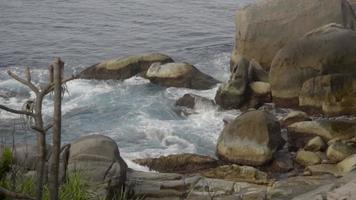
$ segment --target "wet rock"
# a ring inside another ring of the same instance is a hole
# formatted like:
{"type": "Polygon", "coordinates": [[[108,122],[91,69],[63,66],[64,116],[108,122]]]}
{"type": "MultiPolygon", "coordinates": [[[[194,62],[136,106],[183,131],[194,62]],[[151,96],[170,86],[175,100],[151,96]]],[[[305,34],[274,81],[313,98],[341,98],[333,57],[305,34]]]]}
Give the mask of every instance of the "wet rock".
{"type": "MultiPolygon", "coordinates": [[[[322,75],[326,75],[338,73],[350,74],[351,73],[356,73],[356,59],[353,54],[356,50],[356,31],[351,30],[337,24],[330,24],[313,30],[294,42],[290,43],[281,49],[276,55],[272,63],[269,77],[271,86],[272,94],[275,103],[284,107],[293,107],[300,106],[300,101],[305,102],[308,100],[299,99],[303,85],[309,79],[322,75]]],[[[326,96],[325,92],[320,88],[320,93],[315,93],[315,95],[326,96]]],[[[340,83],[332,83],[334,87],[339,87],[340,83]]],[[[306,102],[302,104],[306,106],[306,102]]],[[[333,99],[331,102],[335,102],[333,99]]]]}
{"type": "Polygon", "coordinates": [[[216,85],[219,81],[216,80],[212,77],[199,71],[197,68],[190,64],[186,63],[166,63],[168,64],[153,63],[147,71],[146,76],[152,83],[167,87],[181,87],[194,89],[203,90],[209,89],[216,85]]]}
{"type": "Polygon", "coordinates": [[[318,154],[314,152],[302,150],[299,150],[297,153],[296,158],[296,162],[303,166],[308,166],[313,165],[320,164],[322,160],[318,154]]]}
{"type": "Polygon", "coordinates": [[[88,135],[90,136],[85,136],[78,139],[71,144],[67,172],[70,174],[79,171],[83,176],[94,192],[97,193],[103,194],[109,197],[116,192],[120,192],[125,182],[126,178],[127,165],[121,157],[116,142],[110,138],[103,135],[88,135]]]}
{"type": "Polygon", "coordinates": [[[222,160],[238,164],[256,166],[261,165],[272,159],[274,152],[284,144],[283,140],[281,136],[280,126],[279,123],[275,117],[267,112],[255,110],[256,111],[250,111],[243,114],[238,117],[232,122],[226,125],[223,130],[218,139],[217,146],[217,156],[222,160]]]}
{"type": "Polygon", "coordinates": [[[260,184],[265,184],[269,183],[268,176],[266,173],[259,170],[253,167],[247,166],[241,166],[234,164],[230,165],[225,165],[221,166],[211,169],[203,171],[201,174],[206,177],[211,178],[227,180],[232,181],[242,182],[246,182],[260,184]]]}
{"type": "Polygon", "coordinates": [[[138,159],[134,160],[134,162],[141,165],[146,166],[151,170],[166,173],[176,173],[187,174],[199,172],[203,170],[217,167],[220,163],[216,160],[208,156],[199,155],[195,154],[175,154],[177,155],[162,156],[158,158],[150,158],[138,159]]]}
{"type": "Polygon", "coordinates": [[[209,99],[208,98],[193,94],[189,93],[187,94],[186,94],[182,97],[177,100],[175,104],[176,106],[185,107],[192,109],[196,108],[197,104],[202,105],[207,105],[212,106],[214,105],[214,101],[209,99]]]}
{"type": "Polygon", "coordinates": [[[304,121],[311,121],[311,119],[305,112],[299,111],[290,111],[286,116],[281,119],[281,125],[284,127],[286,127],[294,123],[304,121]]]}
{"type": "MultiPolygon", "coordinates": [[[[355,69],[355,74],[352,75],[348,74],[337,74],[318,76],[305,81],[302,87],[299,97],[299,105],[306,108],[311,112],[321,112],[325,114],[330,116],[334,116],[352,114],[356,114],[356,66],[355,69]]],[[[355,38],[356,40],[356,33],[355,38]]]]}
{"type": "Polygon", "coordinates": [[[315,137],[309,140],[307,144],[306,144],[304,149],[308,151],[311,151],[316,152],[324,150],[326,147],[326,145],[322,138],[318,136],[315,137]]]}
{"type": "Polygon", "coordinates": [[[154,53],[155,54],[147,54],[131,56],[126,57],[107,60],[103,61],[88,68],[84,70],[80,73],[79,77],[85,79],[91,79],[106,80],[110,79],[123,80],[144,72],[146,72],[150,65],[157,62],[164,64],[165,63],[170,63],[175,61],[167,55],[154,53]]]}
{"type": "Polygon", "coordinates": [[[349,27],[355,27],[355,16],[348,1],[332,0],[323,1],[313,0],[292,0],[288,1],[280,0],[270,0],[268,1],[261,1],[243,8],[238,11],[236,17],[236,32],[234,49],[231,60],[231,67],[237,63],[236,57],[240,55],[244,56],[248,59],[254,59],[262,65],[264,69],[268,70],[276,53],[288,43],[295,41],[306,33],[314,29],[329,23],[339,23],[349,27]]]}
{"type": "Polygon", "coordinates": [[[329,142],[330,140],[337,139],[341,139],[346,140],[355,137],[356,133],[356,124],[354,121],[344,120],[317,120],[313,121],[308,121],[298,122],[288,126],[288,141],[292,149],[296,149],[304,147],[308,141],[316,136],[320,136],[325,142],[329,142]]]}
{"type": "Polygon", "coordinates": [[[326,153],[328,159],[333,162],[336,163],[343,160],[349,156],[356,153],[356,144],[354,143],[350,143],[339,141],[337,141],[330,145],[327,150],[326,153]]]}
{"type": "Polygon", "coordinates": [[[228,109],[236,108],[240,108],[246,101],[248,96],[246,93],[247,88],[248,84],[248,76],[249,62],[245,58],[241,57],[237,63],[233,68],[232,73],[231,71],[231,76],[228,82],[221,85],[218,90],[215,97],[215,102],[223,108],[228,109]]]}
{"type": "Polygon", "coordinates": [[[274,158],[270,167],[270,171],[279,173],[283,173],[291,171],[294,167],[294,162],[289,152],[285,151],[279,151],[274,154],[274,158]]]}

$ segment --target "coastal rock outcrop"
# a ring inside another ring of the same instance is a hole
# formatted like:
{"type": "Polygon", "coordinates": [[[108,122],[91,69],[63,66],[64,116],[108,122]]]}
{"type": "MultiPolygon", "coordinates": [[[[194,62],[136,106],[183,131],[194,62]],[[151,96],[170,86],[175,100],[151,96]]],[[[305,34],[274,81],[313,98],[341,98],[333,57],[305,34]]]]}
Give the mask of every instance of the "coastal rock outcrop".
{"type": "Polygon", "coordinates": [[[88,135],[80,138],[72,143],[69,151],[68,166],[67,170],[68,174],[79,171],[88,183],[96,193],[103,193],[110,196],[115,192],[120,192],[124,185],[126,178],[127,166],[123,159],[121,158],[118,147],[115,141],[108,137],[103,135],[88,135]]]}
{"type": "MultiPolygon", "coordinates": [[[[338,115],[356,114],[356,73],[352,74],[336,74],[320,76],[315,77],[308,80],[304,82],[299,96],[299,106],[303,107],[307,109],[312,112],[321,112],[329,116],[338,115]]],[[[355,63],[354,71],[356,72],[356,65],[355,63]]]]}
{"type": "Polygon", "coordinates": [[[238,164],[257,166],[262,165],[268,161],[271,160],[274,153],[277,149],[283,145],[283,140],[281,136],[280,124],[276,118],[268,112],[255,110],[247,112],[238,117],[232,122],[226,125],[223,130],[218,139],[216,152],[218,157],[222,160],[238,164]]]}
{"type": "MultiPolygon", "coordinates": [[[[269,75],[273,99],[278,106],[287,107],[295,107],[300,106],[300,99],[304,106],[312,104],[310,99],[309,103],[307,97],[299,99],[303,87],[305,87],[305,93],[309,94],[313,85],[313,81],[326,82],[328,78],[320,78],[311,81],[304,86],[302,85],[310,79],[322,75],[334,74],[338,73],[347,74],[351,74],[356,73],[356,57],[354,56],[356,49],[356,31],[345,28],[337,24],[330,24],[313,30],[294,42],[292,42],[282,48],[273,59],[269,75]]],[[[329,88],[333,87],[338,88],[342,86],[341,91],[349,90],[354,87],[350,85],[346,86],[341,82],[333,81],[329,78],[329,88]]],[[[328,94],[320,88],[318,91],[312,91],[312,95],[324,97],[328,94]]],[[[336,100],[326,100],[332,104],[336,104],[339,108],[345,105],[344,100],[340,103],[336,100]],[[337,105],[338,103],[342,105],[337,105]]],[[[354,97],[353,90],[350,99],[347,94],[341,97],[347,99],[347,106],[353,106],[354,104],[348,101],[354,97]]],[[[338,89],[334,89],[330,93],[335,96],[338,89]]],[[[326,112],[330,110],[330,106],[325,108],[326,112]]],[[[351,80],[346,83],[345,84],[351,83],[351,80]]],[[[310,106],[319,106],[313,104],[310,106]]]]}
{"type": "Polygon", "coordinates": [[[149,79],[152,83],[167,87],[181,87],[201,90],[210,89],[219,82],[212,77],[199,71],[196,67],[190,64],[186,63],[169,63],[165,64],[159,63],[153,63],[149,68],[146,73],[145,77],[149,79]]]}
{"type": "Polygon", "coordinates": [[[92,79],[105,80],[109,79],[122,80],[129,78],[138,74],[146,72],[150,65],[157,62],[164,64],[165,63],[169,63],[174,62],[173,59],[166,55],[162,54],[155,53],[153,54],[147,54],[130,56],[126,57],[107,60],[103,61],[88,68],[79,73],[79,78],[88,79],[92,79]]]}
{"type": "Polygon", "coordinates": [[[249,60],[254,59],[262,65],[264,69],[269,69],[275,54],[283,47],[290,42],[294,41],[308,32],[321,26],[331,23],[338,23],[350,28],[356,27],[356,21],[354,12],[349,2],[342,0],[326,0],[322,1],[316,0],[291,0],[287,1],[281,0],[266,0],[245,7],[239,10],[236,15],[236,28],[235,45],[231,60],[231,66],[235,66],[238,61],[238,55],[242,55],[249,60]]]}
{"type": "Polygon", "coordinates": [[[352,154],[356,154],[356,144],[354,143],[347,142],[343,141],[337,141],[329,145],[329,146],[326,152],[327,158],[331,161],[336,163],[339,162],[352,155],[352,154]]]}

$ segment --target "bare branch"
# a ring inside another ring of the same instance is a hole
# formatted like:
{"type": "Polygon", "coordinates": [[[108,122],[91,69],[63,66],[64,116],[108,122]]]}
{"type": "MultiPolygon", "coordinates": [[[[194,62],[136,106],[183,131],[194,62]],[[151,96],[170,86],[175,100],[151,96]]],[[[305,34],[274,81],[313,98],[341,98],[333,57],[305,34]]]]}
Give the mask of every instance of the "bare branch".
{"type": "Polygon", "coordinates": [[[14,79],[27,86],[34,92],[37,94],[38,92],[39,94],[39,91],[35,85],[33,83],[23,79],[18,76],[10,71],[8,71],[8,74],[14,79]]]}
{"type": "Polygon", "coordinates": [[[30,112],[27,111],[19,110],[12,109],[3,105],[0,105],[0,109],[10,112],[10,113],[19,114],[30,116],[34,117],[34,114],[30,112]]]}
{"type": "MultiPolygon", "coordinates": [[[[43,94],[46,95],[52,91],[53,91],[54,87],[54,84],[53,83],[49,83],[42,91],[43,94]]],[[[73,75],[63,80],[62,81],[62,85],[70,81],[78,78],[78,75],[73,75]]]]}
{"type": "Polygon", "coordinates": [[[31,82],[31,75],[30,68],[28,67],[26,67],[26,76],[27,82],[31,82]]]}
{"type": "Polygon", "coordinates": [[[50,124],[46,126],[44,130],[46,132],[53,127],[53,124],[50,124]]]}
{"type": "Polygon", "coordinates": [[[10,191],[2,187],[0,187],[0,194],[5,196],[6,197],[13,199],[20,199],[35,200],[35,199],[25,194],[18,193],[10,191]]]}
{"type": "Polygon", "coordinates": [[[36,130],[36,131],[41,133],[45,133],[43,129],[36,126],[31,126],[32,129],[36,130]]]}

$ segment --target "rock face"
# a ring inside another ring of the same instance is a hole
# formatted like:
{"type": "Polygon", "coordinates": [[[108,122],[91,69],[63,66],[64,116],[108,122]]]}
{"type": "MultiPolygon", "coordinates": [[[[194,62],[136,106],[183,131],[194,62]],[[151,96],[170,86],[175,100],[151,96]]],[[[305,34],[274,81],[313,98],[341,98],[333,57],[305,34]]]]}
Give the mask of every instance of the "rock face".
{"type": "Polygon", "coordinates": [[[231,61],[231,66],[236,65],[238,55],[244,56],[248,59],[254,59],[262,65],[265,69],[269,69],[271,63],[278,50],[290,42],[296,40],[308,32],[314,29],[329,23],[338,23],[350,28],[355,27],[355,19],[353,11],[348,1],[340,0],[291,0],[287,1],[281,0],[269,0],[262,1],[239,10],[236,16],[236,28],[235,45],[231,61]]]}
{"type": "MultiPolygon", "coordinates": [[[[281,106],[288,107],[299,106],[299,96],[302,90],[303,84],[308,80],[317,76],[330,74],[341,73],[348,74],[356,73],[356,57],[354,56],[356,49],[356,31],[344,28],[340,25],[334,24],[330,24],[314,30],[308,33],[298,40],[287,45],[279,51],[273,60],[269,75],[273,99],[276,104],[281,106]]],[[[342,92],[354,86],[344,86],[343,83],[333,82],[330,79],[331,87],[337,88],[343,85],[342,92]]],[[[317,91],[323,93],[313,93],[317,96],[327,95],[321,88],[317,91]]],[[[305,85],[307,91],[312,90],[313,82],[305,85]]],[[[331,94],[337,96],[334,89],[331,94]]],[[[335,103],[339,100],[331,100],[331,103],[335,103]]],[[[322,82],[319,77],[318,81],[322,82]]]]}
{"type": "Polygon", "coordinates": [[[291,112],[286,115],[286,116],[281,119],[281,124],[283,127],[287,127],[292,124],[297,122],[306,121],[311,121],[310,117],[304,112],[300,111],[291,111],[291,112]]]}
{"type": "Polygon", "coordinates": [[[153,63],[149,68],[146,74],[146,78],[148,78],[151,82],[162,86],[169,87],[182,87],[202,90],[211,88],[219,82],[212,77],[201,72],[195,67],[193,65],[186,63],[169,63],[165,64],[157,63],[153,63]]]}
{"type": "Polygon", "coordinates": [[[353,143],[349,143],[341,141],[337,141],[335,142],[329,146],[326,152],[327,157],[330,161],[335,162],[335,163],[343,160],[349,156],[356,153],[356,145],[353,143]]]}
{"type": "Polygon", "coordinates": [[[178,173],[187,174],[199,172],[206,169],[214,168],[218,166],[218,161],[210,157],[206,156],[199,155],[193,154],[178,154],[176,155],[163,156],[158,158],[153,158],[137,159],[133,161],[136,163],[145,166],[149,167],[150,170],[152,170],[164,173],[178,173]]]}
{"type": "MultiPolygon", "coordinates": [[[[299,97],[299,105],[308,109],[320,111],[328,115],[339,115],[356,114],[356,73],[351,75],[347,74],[336,74],[320,76],[315,77],[308,80],[304,82],[299,97]]],[[[356,63],[354,69],[355,73],[356,71],[356,63]]]]}
{"type": "Polygon", "coordinates": [[[317,136],[315,137],[310,140],[309,140],[304,149],[308,151],[311,151],[316,152],[324,150],[326,147],[326,145],[322,138],[319,136],[317,136]]]}
{"type": "Polygon", "coordinates": [[[229,81],[220,86],[216,94],[215,98],[215,102],[223,108],[228,109],[235,108],[239,108],[247,99],[246,100],[247,95],[245,94],[247,89],[248,83],[248,76],[249,62],[245,58],[241,57],[238,62],[233,68],[229,81]]]}
{"type": "Polygon", "coordinates": [[[283,140],[281,136],[280,124],[274,116],[264,111],[249,111],[236,118],[234,121],[226,125],[219,137],[217,144],[217,156],[222,160],[234,163],[255,166],[264,164],[272,158],[274,152],[283,144],[283,140]]]}
{"type": "Polygon", "coordinates": [[[85,79],[92,79],[105,80],[110,79],[123,80],[129,78],[138,74],[146,71],[152,63],[158,62],[163,64],[166,63],[174,62],[173,59],[166,55],[162,54],[146,54],[142,55],[138,55],[108,60],[102,62],[94,65],[84,70],[80,73],[79,77],[85,79]]]}
{"type": "Polygon", "coordinates": [[[331,140],[341,140],[339,139],[346,140],[352,138],[356,136],[356,123],[352,121],[340,120],[316,120],[314,121],[308,121],[298,122],[288,126],[288,139],[289,143],[292,147],[296,149],[303,148],[309,140],[316,136],[320,136],[325,142],[329,142],[331,140]]]}
{"type": "Polygon", "coordinates": [[[108,195],[112,195],[112,193],[116,191],[120,191],[123,186],[125,182],[126,178],[127,165],[120,156],[117,144],[111,138],[101,135],[91,135],[82,137],[72,143],[70,149],[70,153],[68,161],[68,167],[67,169],[68,173],[72,173],[76,171],[83,174],[83,176],[94,189],[95,190],[99,190],[103,189],[102,186],[106,190],[108,195]]]}
{"type": "Polygon", "coordinates": [[[319,164],[321,163],[321,159],[317,153],[309,151],[299,150],[297,153],[296,157],[296,161],[301,165],[303,166],[307,166],[319,164]]]}

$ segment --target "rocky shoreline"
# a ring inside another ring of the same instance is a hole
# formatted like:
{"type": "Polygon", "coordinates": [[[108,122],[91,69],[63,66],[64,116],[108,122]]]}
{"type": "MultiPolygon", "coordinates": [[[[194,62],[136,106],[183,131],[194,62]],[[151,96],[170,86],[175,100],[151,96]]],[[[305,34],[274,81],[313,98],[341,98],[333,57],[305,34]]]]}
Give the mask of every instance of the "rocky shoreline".
{"type": "MultiPolygon", "coordinates": [[[[95,193],[108,197],[124,188],[133,196],[140,196],[146,199],[284,199],[356,199],[355,187],[356,183],[356,133],[356,30],[356,0],[290,0],[267,0],[239,9],[236,18],[236,39],[230,67],[231,76],[227,82],[221,83],[188,63],[175,62],[169,56],[162,54],[146,54],[108,60],[89,67],[79,74],[79,78],[105,80],[111,79],[122,80],[135,76],[141,76],[162,87],[179,87],[204,90],[220,84],[214,100],[188,93],[176,101],[177,112],[187,115],[194,113],[197,102],[204,102],[221,109],[240,109],[243,113],[235,118],[225,120],[225,126],[218,139],[216,149],[216,158],[203,155],[183,154],[137,159],[132,162],[150,168],[150,172],[137,171],[130,169],[120,155],[119,148],[111,138],[101,135],[91,135],[80,138],[73,142],[62,147],[60,171],[60,180],[63,182],[68,174],[80,171],[95,193]],[[276,110],[282,110],[284,118],[277,118],[275,114],[276,110]]],[[[19,166],[30,176],[35,171],[36,147],[32,145],[18,144],[15,148],[15,164],[19,166]]],[[[48,147],[48,162],[51,155],[50,147],[48,147]]]]}

